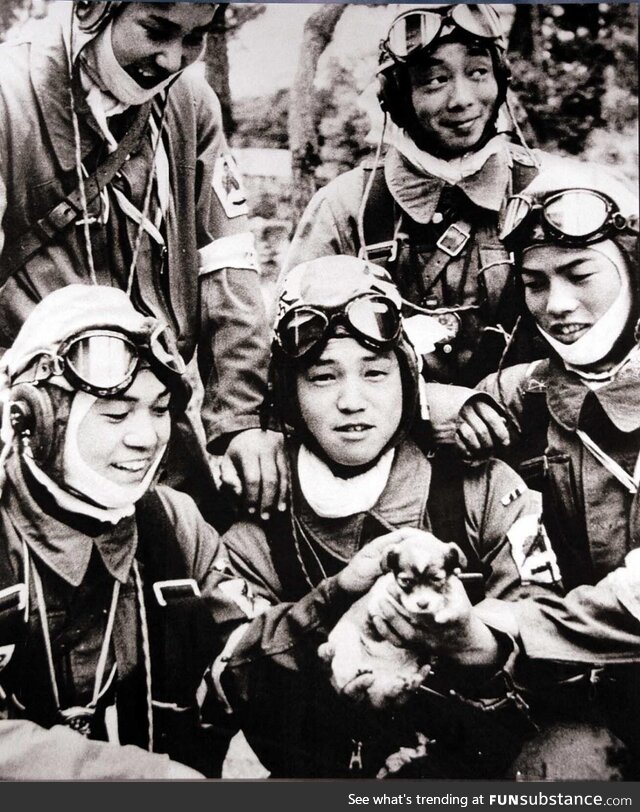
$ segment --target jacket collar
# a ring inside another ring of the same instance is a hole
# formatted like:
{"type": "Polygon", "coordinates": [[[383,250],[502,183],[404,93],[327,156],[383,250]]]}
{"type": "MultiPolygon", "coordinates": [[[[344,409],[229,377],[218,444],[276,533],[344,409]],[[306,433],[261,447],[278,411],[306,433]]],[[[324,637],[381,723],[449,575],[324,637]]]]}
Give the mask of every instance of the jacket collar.
{"type": "MultiPolygon", "coordinates": [[[[75,149],[70,116],[70,82],[67,56],[60,24],[42,35],[34,36],[30,49],[30,74],[32,85],[57,161],[63,171],[71,171],[75,165],[75,149]]],[[[91,146],[85,138],[82,142],[82,150],[83,156],[88,152],[91,146]]],[[[79,110],[79,119],[85,119],[84,110],[79,110]]],[[[84,100],[78,99],[79,105],[84,105],[84,100]]]]}
{"type": "Polygon", "coordinates": [[[640,354],[636,354],[617,374],[612,381],[593,391],[577,374],[566,369],[560,362],[555,359],[537,367],[533,376],[546,390],[546,397],[549,410],[554,419],[568,431],[575,432],[580,426],[580,419],[585,400],[589,396],[594,397],[610,421],[620,432],[629,433],[640,430],[640,410],[630,407],[640,401],[640,354]]]}
{"type": "Polygon", "coordinates": [[[8,466],[8,478],[12,485],[8,490],[8,505],[10,519],[18,535],[41,560],[60,577],[74,587],[78,587],[85,577],[94,546],[109,574],[123,584],[128,580],[137,546],[137,529],[135,516],[127,517],[114,526],[94,525],[96,533],[90,535],[70,526],[59,519],[44,512],[29,490],[18,460],[14,455],[8,466]]]}
{"type": "MultiPolygon", "coordinates": [[[[384,167],[385,179],[391,194],[401,208],[415,221],[421,224],[428,224],[437,210],[442,190],[446,184],[444,180],[434,175],[420,170],[403,157],[395,147],[391,147],[386,155],[384,167]]],[[[476,173],[463,178],[456,185],[473,204],[483,209],[495,212],[500,210],[506,194],[511,176],[509,152],[505,149],[492,154],[476,173]]]]}

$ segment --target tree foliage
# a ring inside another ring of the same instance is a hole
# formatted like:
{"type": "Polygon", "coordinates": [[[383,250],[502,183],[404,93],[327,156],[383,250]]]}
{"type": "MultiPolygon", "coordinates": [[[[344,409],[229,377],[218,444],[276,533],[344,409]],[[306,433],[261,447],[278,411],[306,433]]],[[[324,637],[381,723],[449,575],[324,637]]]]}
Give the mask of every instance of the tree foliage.
{"type": "Polygon", "coordinates": [[[316,178],[320,183],[326,182],[341,173],[351,168],[363,158],[371,149],[365,140],[370,124],[367,116],[358,106],[359,91],[355,85],[352,73],[333,58],[329,63],[324,87],[318,91],[317,117],[318,121],[320,166],[316,172],[316,178]]]}
{"type": "Polygon", "coordinates": [[[233,139],[233,145],[237,147],[256,147],[282,149],[288,149],[288,136],[289,90],[280,89],[271,95],[239,99],[234,101],[234,117],[236,121],[236,128],[233,139]]]}
{"type": "Polygon", "coordinates": [[[632,122],[637,115],[636,28],[635,6],[631,4],[572,4],[568,5],[521,5],[517,7],[511,43],[511,61],[513,73],[513,87],[525,109],[539,145],[577,154],[582,152],[592,131],[599,128],[620,129],[632,122]],[[613,106],[610,102],[611,95],[617,101],[613,106]]]}

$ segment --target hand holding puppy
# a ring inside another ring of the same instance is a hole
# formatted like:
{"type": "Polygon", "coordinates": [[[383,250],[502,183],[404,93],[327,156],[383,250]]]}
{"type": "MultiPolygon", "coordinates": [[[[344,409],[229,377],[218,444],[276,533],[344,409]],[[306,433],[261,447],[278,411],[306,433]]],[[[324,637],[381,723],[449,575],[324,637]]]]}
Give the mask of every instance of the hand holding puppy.
{"type": "Polygon", "coordinates": [[[337,580],[342,589],[351,593],[360,594],[368,591],[375,582],[387,569],[387,555],[396,546],[416,532],[410,528],[402,528],[379,537],[365,546],[351,559],[347,565],[337,576],[337,580]]]}

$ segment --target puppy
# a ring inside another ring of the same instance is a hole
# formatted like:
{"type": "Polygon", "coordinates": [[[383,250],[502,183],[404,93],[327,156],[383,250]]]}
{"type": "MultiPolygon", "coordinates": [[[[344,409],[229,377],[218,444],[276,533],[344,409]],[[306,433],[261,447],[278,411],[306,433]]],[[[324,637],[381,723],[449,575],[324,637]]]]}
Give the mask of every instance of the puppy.
{"type": "Polygon", "coordinates": [[[397,646],[381,637],[371,622],[369,610],[388,590],[395,581],[400,591],[400,601],[407,612],[414,615],[426,612],[434,614],[444,606],[443,591],[448,577],[466,565],[466,559],[457,545],[443,543],[431,534],[421,534],[405,540],[387,554],[385,569],[390,570],[378,579],[369,592],[353,604],[329,634],[327,642],[318,648],[319,657],[331,666],[331,682],[336,691],[356,699],[367,699],[372,708],[381,709],[402,706],[422,683],[430,670],[428,652],[418,652],[397,646]]]}
{"type": "Polygon", "coordinates": [[[444,606],[445,601],[443,591],[448,577],[466,567],[467,563],[464,555],[456,544],[440,542],[434,535],[428,534],[430,543],[425,543],[424,537],[418,536],[406,540],[387,554],[386,566],[393,574],[400,591],[400,602],[407,612],[418,615],[425,612],[435,616],[444,606]]]}

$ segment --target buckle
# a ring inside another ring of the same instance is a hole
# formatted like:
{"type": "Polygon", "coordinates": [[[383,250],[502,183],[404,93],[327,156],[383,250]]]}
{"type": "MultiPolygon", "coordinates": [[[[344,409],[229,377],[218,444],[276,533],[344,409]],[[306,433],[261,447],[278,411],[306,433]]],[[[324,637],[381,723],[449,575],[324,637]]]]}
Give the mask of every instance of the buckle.
{"type": "Polygon", "coordinates": [[[153,585],[154,594],[159,605],[163,607],[167,607],[167,600],[164,594],[165,589],[170,592],[174,590],[173,598],[200,597],[201,593],[197,582],[193,579],[175,579],[155,582],[153,585]]]}
{"type": "Polygon", "coordinates": [[[50,211],[42,218],[36,222],[35,227],[38,231],[48,239],[52,239],[58,232],[64,230],[77,216],[78,212],[67,200],[63,200],[50,211]]]}
{"type": "Polygon", "coordinates": [[[471,235],[458,225],[454,223],[449,226],[436,242],[437,247],[439,248],[450,257],[455,257],[463,250],[471,235]]]}
{"type": "Polygon", "coordinates": [[[22,611],[26,607],[27,601],[27,589],[24,583],[19,584],[0,590],[0,611],[2,612],[11,610],[16,611],[22,611]]]}
{"type": "Polygon", "coordinates": [[[378,259],[383,259],[387,262],[392,262],[396,260],[398,253],[398,239],[393,239],[365,246],[359,250],[359,258],[363,259],[367,259],[374,262],[378,259]]]}

